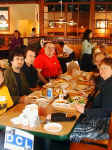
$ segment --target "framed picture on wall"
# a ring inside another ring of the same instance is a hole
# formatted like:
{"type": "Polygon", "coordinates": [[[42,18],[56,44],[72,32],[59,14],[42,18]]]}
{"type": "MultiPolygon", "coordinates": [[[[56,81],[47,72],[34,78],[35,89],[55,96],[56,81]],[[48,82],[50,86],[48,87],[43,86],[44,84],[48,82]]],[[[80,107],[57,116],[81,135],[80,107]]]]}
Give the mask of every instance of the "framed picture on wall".
{"type": "Polygon", "coordinates": [[[3,31],[8,31],[10,26],[9,25],[9,7],[0,7],[0,32],[3,31]]]}
{"type": "Polygon", "coordinates": [[[107,29],[108,27],[108,20],[101,19],[97,19],[96,22],[96,29],[107,29]]]}

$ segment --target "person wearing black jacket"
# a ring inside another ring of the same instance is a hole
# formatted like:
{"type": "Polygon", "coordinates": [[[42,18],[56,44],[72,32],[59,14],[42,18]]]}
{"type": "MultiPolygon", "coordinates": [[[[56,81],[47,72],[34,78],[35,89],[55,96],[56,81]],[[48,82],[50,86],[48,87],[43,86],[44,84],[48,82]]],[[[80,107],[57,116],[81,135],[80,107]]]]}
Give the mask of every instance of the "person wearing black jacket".
{"type": "MultiPolygon", "coordinates": [[[[70,136],[70,141],[74,142],[82,140],[84,138],[88,138],[97,140],[100,139],[107,139],[108,137],[108,129],[110,113],[112,112],[112,58],[104,58],[101,62],[100,66],[99,67],[99,71],[100,75],[103,79],[99,87],[99,89],[97,89],[92,99],[93,100],[92,103],[91,108],[84,107],[83,105],[79,104],[75,104],[75,108],[80,112],[82,113],[77,122],[75,126],[73,131],[70,136]],[[98,129],[96,133],[96,128],[103,131],[102,132],[102,134],[100,131],[100,137],[98,131],[98,129]]],[[[88,101],[89,103],[89,98],[88,101]]]]}
{"type": "Polygon", "coordinates": [[[37,71],[33,66],[34,61],[36,56],[36,53],[35,48],[34,48],[30,46],[28,47],[27,48],[25,52],[25,60],[24,64],[22,68],[23,73],[24,71],[25,76],[30,88],[36,88],[38,85],[38,78],[37,71]]]}

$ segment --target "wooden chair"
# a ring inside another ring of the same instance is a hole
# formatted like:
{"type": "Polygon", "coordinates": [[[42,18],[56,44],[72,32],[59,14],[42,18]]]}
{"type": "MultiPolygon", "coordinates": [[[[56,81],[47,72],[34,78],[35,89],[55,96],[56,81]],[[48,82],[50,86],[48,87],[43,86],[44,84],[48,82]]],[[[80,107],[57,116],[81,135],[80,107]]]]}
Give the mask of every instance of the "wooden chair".
{"type": "Polygon", "coordinates": [[[112,112],[111,114],[109,126],[109,139],[107,140],[88,140],[90,139],[83,140],[79,143],[71,143],[70,146],[70,150],[76,150],[74,149],[83,150],[112,150],[112,112]]]}

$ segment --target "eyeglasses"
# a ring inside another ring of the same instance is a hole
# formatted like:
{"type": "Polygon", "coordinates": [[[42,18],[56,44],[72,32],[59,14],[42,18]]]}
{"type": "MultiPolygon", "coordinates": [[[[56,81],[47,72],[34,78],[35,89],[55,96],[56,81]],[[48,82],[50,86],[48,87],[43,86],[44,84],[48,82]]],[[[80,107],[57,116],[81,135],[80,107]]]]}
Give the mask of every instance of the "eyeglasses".
{"type": "Polygon", "coordinates": [[[55,47],[52,47],[48,46],[47,48],[51,49],[55,49],[55,47]]]}

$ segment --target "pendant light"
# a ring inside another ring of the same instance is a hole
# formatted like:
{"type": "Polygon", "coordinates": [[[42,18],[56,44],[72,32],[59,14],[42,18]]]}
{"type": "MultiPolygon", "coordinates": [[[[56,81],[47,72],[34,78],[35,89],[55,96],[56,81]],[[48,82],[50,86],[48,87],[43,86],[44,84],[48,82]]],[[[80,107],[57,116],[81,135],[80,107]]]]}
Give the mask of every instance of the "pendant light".
{"type": "Polygon", "coordinates": [[[56,23],[61,24],[67,23],[63,17],[62,15],[63,9],[63,7],[62,0],[60,2],[59,0],[61,8],[59,20],[57,21],[56,22],[56,23]]]}
{"type": "Polygon", "coordinates": [[[72,1],[72,9],[71,7],[72,11],[72,16],[71,20],[67,23],[69,26],[74,26],[78,24],[74,21],[73,16],[73,10],[74,12],[73,7],[73,0],[72,1]]]}

